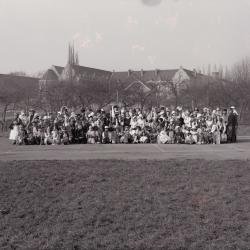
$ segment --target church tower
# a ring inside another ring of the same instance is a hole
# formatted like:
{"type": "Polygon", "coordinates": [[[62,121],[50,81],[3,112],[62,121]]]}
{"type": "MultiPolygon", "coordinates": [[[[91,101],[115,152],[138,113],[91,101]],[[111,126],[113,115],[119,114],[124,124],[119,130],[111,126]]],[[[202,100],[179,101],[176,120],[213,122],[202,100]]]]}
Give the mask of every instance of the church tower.
{"type": "Polygon", "coordinates": [[[67,63],[61,75],[61,80],[66,81],[72,81],[75,77],[75,66],[79,66],[79,59],[78,54],[75,50],[74,44],[69,44],[68,51],[68,58],[67,63]]]}

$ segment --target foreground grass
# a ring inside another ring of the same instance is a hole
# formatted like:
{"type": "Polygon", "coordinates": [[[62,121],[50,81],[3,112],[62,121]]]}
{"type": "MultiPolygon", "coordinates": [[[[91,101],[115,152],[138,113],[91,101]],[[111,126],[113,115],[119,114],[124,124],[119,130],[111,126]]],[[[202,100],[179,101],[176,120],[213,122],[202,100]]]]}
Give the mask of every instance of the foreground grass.
{"type": "Polygon", "coordinates": [[[248,125],[239,125],[238,131],[238,135],[241,136],[250,136],[250,126],[248,125]]]}
{"type": "Polygon", "coordinates": [[[76,250],[85,249],[249,249],[250,243],[250,162],[240,161],[173,161],[162,162],[146,161],[61,161],[16,162],[0,163],[0,249],[72,249],[76,250]]]}

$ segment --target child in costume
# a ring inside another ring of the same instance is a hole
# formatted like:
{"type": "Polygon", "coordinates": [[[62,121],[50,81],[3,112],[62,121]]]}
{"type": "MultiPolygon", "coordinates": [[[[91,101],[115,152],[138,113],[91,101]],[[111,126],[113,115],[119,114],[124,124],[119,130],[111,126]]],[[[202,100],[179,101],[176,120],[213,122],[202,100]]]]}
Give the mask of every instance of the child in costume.
{"type": "Polygon", "coordinates": [[[95,131],[94,131],[92,126],[89,126],[89,128],[87,134],[86,133],[87,139],[87,143],[91,144],[95,144],[97,142],[95,140],[96,136],[95,131]]]}
{"type": "Polygon", "coordinates": [[[22,124],[20,117],[19,119],[19,115],[20,114],[16,113],[14,119],[11,124],[10,126],[11,132],[10,130],[9,140],[11,140],[13,144],[16,144],[17,136],[18,136],[19,126],[20,125],[22,124]]]}
{"type": "Polygon", "coordinates": [[[103,144],[107,144],[111,143],[109,133],[109,128],[110,127],[106,126],[105,125],[104,130],[102,134],[102,142],[103,144]]]}
{"type": "Polygon", "coordinates": [[[53,142],[51,133],[50,128],[48,125],[45,131],[44,138],[44,144],[47,145],[51,145],[52,143],[53,142]]]}

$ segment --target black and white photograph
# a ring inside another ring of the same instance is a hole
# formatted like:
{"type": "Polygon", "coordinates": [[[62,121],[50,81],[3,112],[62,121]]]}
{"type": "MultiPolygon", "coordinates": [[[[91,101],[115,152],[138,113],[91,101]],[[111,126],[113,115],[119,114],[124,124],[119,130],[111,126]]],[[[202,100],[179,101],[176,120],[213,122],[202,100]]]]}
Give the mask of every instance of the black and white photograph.
{"type": "Polygon", "coordinates": [[[250,19],[250,0],[49,0],[0,0],[0,250],[201,250],[250,250],[250,19]]]}

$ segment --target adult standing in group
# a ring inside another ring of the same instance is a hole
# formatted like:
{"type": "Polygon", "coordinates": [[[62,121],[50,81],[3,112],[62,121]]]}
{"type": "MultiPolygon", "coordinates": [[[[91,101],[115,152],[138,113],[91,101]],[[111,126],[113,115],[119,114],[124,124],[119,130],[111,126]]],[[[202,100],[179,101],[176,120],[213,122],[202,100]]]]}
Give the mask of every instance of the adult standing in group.
{"type": "Polygon", "coordinates": [[[227,131],[227,138],[229,143],[235,143],[237,140],[237,136],[238,120],[237,113],[233,111],[235,111],[235,107],[234,106],[230,107],[228,118],[227,131]]]}
{"type": "Polygon", "coordinates": [[[27,122],[27,128],[29,129],[31,127],[33,120],[35,116],[35,110],[32,109],[30,110],[29,111],[27,122]]]}
{"type": "Polygon", "coordinates": [[[10,126],[10,132],[9,139],[13,142],[11,143],[16,144],[17,139],[19,130],[19,125],[23,124],[22,123],[22,120],[20,118],[18,113],[15,113],[14,116],[14,118],[10,126]]]}

